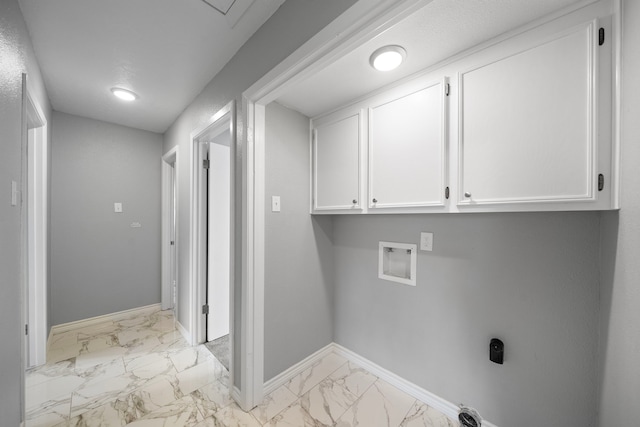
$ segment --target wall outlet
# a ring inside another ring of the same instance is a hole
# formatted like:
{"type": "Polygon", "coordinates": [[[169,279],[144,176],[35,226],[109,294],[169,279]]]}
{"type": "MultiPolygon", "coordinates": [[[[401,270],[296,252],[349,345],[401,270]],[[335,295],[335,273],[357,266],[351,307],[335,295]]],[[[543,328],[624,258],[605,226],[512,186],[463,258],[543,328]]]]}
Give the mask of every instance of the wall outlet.
{"type": "Polygon", "coordinates": [[[118,202],[114,203],[114,212],[117,213],[122,213],[123,211],[122,204],[123,203],[118,202]]]}
{"type": "Polygon", "coordinates": [[[432,251],[433,249],[433,233],[429,232],[421,232],[420,241],[420,250],[423,251],[432,251]]]}

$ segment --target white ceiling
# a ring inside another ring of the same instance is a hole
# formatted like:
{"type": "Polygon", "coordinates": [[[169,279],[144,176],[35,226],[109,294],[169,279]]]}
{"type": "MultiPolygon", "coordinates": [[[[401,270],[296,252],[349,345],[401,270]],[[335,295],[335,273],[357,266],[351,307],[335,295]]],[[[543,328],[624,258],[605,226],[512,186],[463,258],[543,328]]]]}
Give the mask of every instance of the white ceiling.
{"type": "Polygon", "coordinates": [[[20,0],[20,5],[27,24],[52,105],[55,110],[160,133],[164,132],[257,29],[274,13],[285,0],[209,0],[220,9],[229,11],[225,15],[201,0],[20,0]],[[120,86],[134,91],[140,98],[134,103],[123,103],[112,96],[110,88],[120,86]]]}
{"type": "Polygon", "coordinates": [[[312,117],[344,105],[374,90],[422,70],[462,51],[553,12],[583,0],[434,0],[404,20],[370,40],[311,77],[293,86],[277,102],[312,117]],[[402,45],[407,51],[407,58],[400,68],[390,72],[378,72],[369,65],[369,57],[377,48],[391,44],[402,45]]]}

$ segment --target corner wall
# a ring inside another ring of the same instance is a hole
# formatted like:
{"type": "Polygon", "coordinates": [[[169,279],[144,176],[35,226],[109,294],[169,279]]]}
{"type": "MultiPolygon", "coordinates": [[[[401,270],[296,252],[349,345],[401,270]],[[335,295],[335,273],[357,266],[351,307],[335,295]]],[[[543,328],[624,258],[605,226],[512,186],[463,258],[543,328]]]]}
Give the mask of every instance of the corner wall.
{"type": "Polygon", "coordinates": [[[536,427],[541,426],[594,426],[597,406],[599,277],[599,212],[520,213],[340,216],[334,218],[335,314],[335,342],[353,351],[444,399],[476,408],[484,419],[498,426],[536,427]],[[434,232],[433,252],[418,252],[417,286],[413,287],[378,279],[378,241],[389,241],[419,244],[421,230],[434,232]],[[505,365],[494,364],[489,359],[489,342],[495,336],[505,343],[505,365]]]}
{"type": "Polygon", "coordinates": [[[161,173],[162,135],[58,112],[53,112],[51,238],[51,317],[55,325],[125,310],[160,302],[161,288],[160,270],[161,173]],[[114,213],[114,202],[123,203],[123,213],[114,213]],[[138,222],[140,227],[131,227],[138,222]]]}
{"type": "Polygon", "coordinates": [[[22,146],[22,108],[22,73],[27,73],[29,85],[43,110],[49,125],[51,118],[51,109],[45,87],[26,26],[17,0],[3,0],[0,4],[0,146],[2,152],[0,159],[0,272],[0,341],[2,345],[0,350],[0,417],[4,426],[19,426],[21,419],[21,378],[23,367],[21,359],[22,335],[23,329],[21,311],[22,307],[21,232],[21,207],[11,205],[11,181],[16,181],[21,189],[22,183],[22,165],[26,155],[25,147],[22,146]]]}
{"type": "Polygon", "coordinates": [[[269,380],[333,341],[333,308],[334,292],[333,287],[332,220],[330,216],[313,216],[309,214],[310,200],[310,170],[309,119],[300,113],[288,109],[274,102],[266,107],[265,202],[265,343],[264,379],[269,380]],[[281,196],[281,212],[271,212],[271,196],[281,196]]]}

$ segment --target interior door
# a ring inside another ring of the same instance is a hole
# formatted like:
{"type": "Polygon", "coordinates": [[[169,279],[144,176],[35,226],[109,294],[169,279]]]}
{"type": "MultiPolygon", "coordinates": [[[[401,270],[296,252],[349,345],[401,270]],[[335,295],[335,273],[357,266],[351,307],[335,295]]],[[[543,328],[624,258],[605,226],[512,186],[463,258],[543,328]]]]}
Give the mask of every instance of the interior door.
{"type": "Polygon", "coordinates": [[[231,207],[231,150],[230,146],[231,138],[229,131],[225,131],[208,143],[208,157],[209,161],[208,178],[208,209],[207,251],[208,255],[207,284],[207,304],[209,308],[207,319],[207,341],[212,341],[229,334],[230,308],[230,249],[231,227],[230,217],[231,207]]]}

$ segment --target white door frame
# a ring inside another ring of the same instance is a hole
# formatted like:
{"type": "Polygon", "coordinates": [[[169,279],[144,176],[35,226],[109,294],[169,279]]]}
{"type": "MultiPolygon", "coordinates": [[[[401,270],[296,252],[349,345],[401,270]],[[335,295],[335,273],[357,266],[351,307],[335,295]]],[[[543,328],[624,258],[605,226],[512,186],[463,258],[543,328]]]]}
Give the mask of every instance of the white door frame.
{"type": "Polygon", "coordinates": [[[262,402],[264,393],[264,273],[265,251],[265,107],[298,82],[321,70],[355,48],[389,28],[432,0],[378,0],[373,1],[360,1],[341,15],[243,93],[242,98],[244,133],[243,143],[242,194],[243,207],[242,218],[242,318],[241,343],[242,353],[241,364],[242,378],[239,404],[246,411],[262,402]]]}
{"type": "Polygon", "coordinates": [[[46,352],[48,332],[47,327],[48,237],[48,156],[49,148],[47,139],[48,127],[46,119],[41,107],[27,84],[26,93],[27,159],[26,194],[23,198],[23,209],[26,209],[27,217],[27,288],[27,311],[28,315],[27,322],[29,326],[28,343],[29,352],[27,366],[32,367],[46,363],[46,352]]]}
{"type": "Polygon", "coordinates": [[[173,209],[178,203],[178,187],[175,181],[178,175],[178,166],[179,148],[177,145],[162,156],[162,234],[161,241],[162,247],[161,251],[162,255],[161,288],[161,304],[162,310],[174,309],[177,310],[177,305],[173,298],[174,292],[173,279],[177,280],[177,270],[178,266],[177,259],[178,242],[177,217],[178,213],[177,209],[173,209]],[[174,234],[173,252],[171,247],[172,231],[174,234]],[[172,273],[172,261],[175,269],[172,273]]]}
{"type": "Polygon", "coordinates": [[[229,275],[230,289],[229,293],[230,305],[230,329],[229,333],[230,345],[229,371],[230,385],[232,395],[239,400],[233,386],[234,370],[234,294],[234,270],[235,200],[235,189],[236,153],[237,147],[235,101],[231,101],[203,125],[192,132],[190,136],[191,181],[190,186],[191,205],[190,216],[190,263],[189,268],[190,298],[189,305],[191,312],[189,329],[191,345],[196,345],[206,341],[206,318],[201,309],[206,301],[206,270],[207,266],[206,251],[206,183],[206,173],[202,165],[204,159],[201,138],[207,135],[219,133],[229,130],[231,151],[230,162],[230,184],[231,188],[230,219],[230,227],[232,235],[230,242],[230,270],[229,275]]]}

